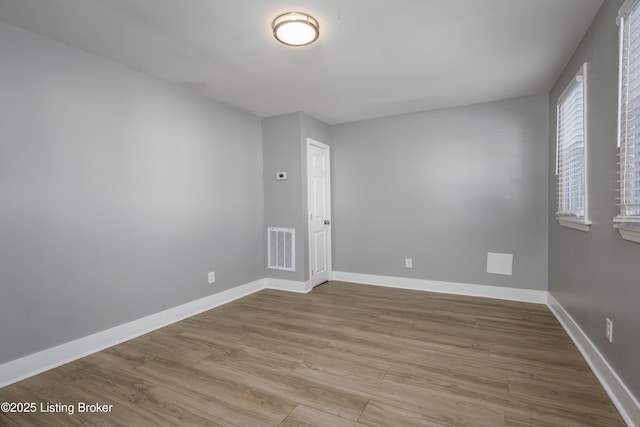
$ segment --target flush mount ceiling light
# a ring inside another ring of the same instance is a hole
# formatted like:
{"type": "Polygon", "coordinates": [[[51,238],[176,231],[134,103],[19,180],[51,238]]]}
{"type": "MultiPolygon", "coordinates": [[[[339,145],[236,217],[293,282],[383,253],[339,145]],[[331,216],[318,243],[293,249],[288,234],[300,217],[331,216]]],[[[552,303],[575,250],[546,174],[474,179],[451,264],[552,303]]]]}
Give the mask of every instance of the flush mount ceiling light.
{"type": "Polygon", "coordinates": [[[317,20],[309,15],[298,12],[289,12],[278,16],[274,20],[272,24],[273,32],[274,37],[280,42],[286,45],[293,46],[305,46],[314,42],[319,36],[319,25],[317,20]]]}

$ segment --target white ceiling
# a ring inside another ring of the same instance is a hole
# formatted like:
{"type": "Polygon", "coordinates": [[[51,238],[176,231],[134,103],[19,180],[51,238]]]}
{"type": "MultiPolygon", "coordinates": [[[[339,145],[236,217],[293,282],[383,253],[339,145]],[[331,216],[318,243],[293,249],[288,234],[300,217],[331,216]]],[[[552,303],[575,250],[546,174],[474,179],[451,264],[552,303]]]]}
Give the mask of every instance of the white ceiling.
{"type": "Polygon", "coordinates": [[[215,99],[262,117],[297,111],[303,111],[330,124],[536,94],[547,93],[582,38],[603,0],[167,0],[0,0],[0,19],[126,65],[156,77],[181,84],[215,99]],[[278,14],[292,10],[309,13],[320,21],[320,39],[312,46],[295,48],[277,44],[271,33],[271,22],[278,14]]]}

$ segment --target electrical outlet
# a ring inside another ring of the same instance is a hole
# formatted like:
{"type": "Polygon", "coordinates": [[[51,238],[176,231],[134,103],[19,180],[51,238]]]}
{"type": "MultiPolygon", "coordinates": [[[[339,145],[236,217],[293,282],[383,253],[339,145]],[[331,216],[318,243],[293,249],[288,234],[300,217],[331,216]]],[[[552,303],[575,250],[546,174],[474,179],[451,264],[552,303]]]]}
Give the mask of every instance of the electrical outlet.
{"type": "Polygon", "coordinates": [[[215,272],[209,272],[208,275],[208,283],[211,284],[215,283],[215,272]]]}
{"type": "Polygon", "coordinates": [[[605,335],[608,341],[612,343],[613,341],[613,325],[612,321],[608,318],[605,319],[606,324],[605,331],[605,335]]]}
{"type": "Polygon", "coordinates": [[[405,268],[412,268],[413,264],[412,262],[412,258],[406,258],[405,261],[405,268]]]}

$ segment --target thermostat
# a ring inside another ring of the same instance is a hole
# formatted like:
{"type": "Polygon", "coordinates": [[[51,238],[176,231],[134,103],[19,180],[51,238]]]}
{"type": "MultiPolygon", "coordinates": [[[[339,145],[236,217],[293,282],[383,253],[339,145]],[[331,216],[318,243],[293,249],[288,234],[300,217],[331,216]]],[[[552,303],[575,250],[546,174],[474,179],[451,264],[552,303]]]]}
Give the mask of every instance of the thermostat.
{"type": "Polygon", "coordinates": [[[276,180],[287,180],[287,172],[283,172],[285,171],[281,172],[276,172],[276,180]]]}

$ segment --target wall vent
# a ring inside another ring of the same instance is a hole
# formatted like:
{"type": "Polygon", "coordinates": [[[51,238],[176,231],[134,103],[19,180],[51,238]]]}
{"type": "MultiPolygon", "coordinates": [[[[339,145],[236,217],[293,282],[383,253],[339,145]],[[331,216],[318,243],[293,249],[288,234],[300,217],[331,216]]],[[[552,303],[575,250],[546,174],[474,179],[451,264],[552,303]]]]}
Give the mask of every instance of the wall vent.
{"type": "Polygon", "coordinates": [[[295,271],[295,229],[289,228],[280,228],[268,227],[268,268],[271,269],[289,271],[295,271]]]}

